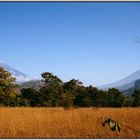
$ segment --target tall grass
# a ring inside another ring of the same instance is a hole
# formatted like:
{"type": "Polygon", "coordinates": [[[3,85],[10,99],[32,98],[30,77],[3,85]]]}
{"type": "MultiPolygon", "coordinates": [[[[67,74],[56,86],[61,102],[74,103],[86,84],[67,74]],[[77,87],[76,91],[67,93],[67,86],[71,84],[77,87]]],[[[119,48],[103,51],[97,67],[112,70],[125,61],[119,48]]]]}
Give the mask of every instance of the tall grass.
{"type": "Polygon", "coordinates": [[[62,108],[0,108],[0,138],[134,138],[139,137],[140,139],[140,133],[134,131],[123,126],[121,126],[121,132],[112,132],[108,126],[104,127],[102,127],[100,118],[101,116],[105,116],[113,119],[123,124],[132,128],[140,131],[140,108],[116,108],[118,109],[110,108],[88,108],[70,109],[66,110],[62,108]]]}

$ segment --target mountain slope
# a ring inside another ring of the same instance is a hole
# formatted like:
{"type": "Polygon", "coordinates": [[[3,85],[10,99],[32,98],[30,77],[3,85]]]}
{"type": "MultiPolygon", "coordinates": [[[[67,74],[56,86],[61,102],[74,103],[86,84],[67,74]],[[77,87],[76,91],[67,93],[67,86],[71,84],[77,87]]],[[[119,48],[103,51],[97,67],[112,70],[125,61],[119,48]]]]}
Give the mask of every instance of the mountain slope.
{"type": "Polygon", "coordinates": [[[28,81],[34,79],[28,76],[22,72],[21,72],[18,70],[4,63],[0,63],[0,67],[2,67],[6,70],[10,72],[12,75],[12,76],[16,78],[16,82],[20,83],[28,81]]]}
{"type": "Polygon", "coordinates": [[[135,90],[140,90],[140,79],[139,79],[137,80],[136,80],[133,87],[129,88],[126,90],[122,90],[123,93],[127,95],[132,95],[133,94],[135,90]]]}
{"type": "Polygon", "coordinates": [[[33,80],[29,81],[19,84],[20,86],[20,88],[32,88],[37,90],[44,86],[44,82],[40,80],[33,80]]]}
{"type": "Polygon", "coordinates": [[[123,79],[116,82],[111,83],[106,85],[100,86],[101,89],[106,89],[116,87],[114,88],[122,89],[122,88],[126,89],[127,87],[127,89],[133,87],[136,80],[140,79],[140,70],[139,70],[135,72],[129,76],[128,75],[125,79],[124,77],[123,79]]]}

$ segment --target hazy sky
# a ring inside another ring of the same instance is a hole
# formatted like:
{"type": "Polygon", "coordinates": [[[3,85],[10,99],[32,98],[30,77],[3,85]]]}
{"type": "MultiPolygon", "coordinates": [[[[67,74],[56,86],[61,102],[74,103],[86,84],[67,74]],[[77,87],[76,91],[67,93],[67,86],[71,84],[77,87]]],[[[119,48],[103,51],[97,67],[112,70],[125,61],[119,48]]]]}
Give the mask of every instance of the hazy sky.
{"type": "Polygon", "coordinates": [[[53,73],[62,79],[63,81],[67,81],[73,78],[81,80],[85,85],[101,85],[116,81],[140,69],[140,44],[136,43],[135,41],[140,34],[140,2],[120,2],[122,3],[116,2],[68,2],[0,2],[0,60],[31,76],[39,76],[43,72],[48,71],[53,73]]]}

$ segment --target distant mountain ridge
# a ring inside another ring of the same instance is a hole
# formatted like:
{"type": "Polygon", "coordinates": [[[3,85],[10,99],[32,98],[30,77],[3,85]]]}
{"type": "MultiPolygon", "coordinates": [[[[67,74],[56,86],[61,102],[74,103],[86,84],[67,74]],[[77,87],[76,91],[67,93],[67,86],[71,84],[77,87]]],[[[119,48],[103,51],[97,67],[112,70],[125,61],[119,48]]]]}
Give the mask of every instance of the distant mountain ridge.
{"type": "Polygon", "coordinates": [[[137,70],[137,71],[128,76],[127,77],[120,80],[116,82],[111,83],[106,85],[100,86],[101,89],[116,88],[122,90],[126,90],[133,87],[135,83],[139,78],[140,80],[140,70],[137,70]]]}
{"type": "MultiPolygon", "coordinates": [[[[137,70],[137,71],[128,76],[127,77],[120,80],[116,82],[115,82],[105,85],[98,87],[99,88],[103,90],[108,90],[110,88],[116,88],[123,92],[124,93],[128,95],[131,95],[135,89],[140,89],[140,70],[137,70]]],[[[2,67],[8,71],[12,74],[12,76],[16,78],[16,82],[19,83],[22,88],[31,88],[29,87],[36,89],[38,89],[43,86],[43,82],[41,80],[34,78],[33,78],[18,70],[4,63],[0,62],[0,67],[2,67]]]]}
{"type": "Polygon", "coordinates": [[[6,70],[10,72],[12,75],[12,76],[16,78],[16,82],[19,83],[21,83],[32,80],[33,78],[28,76],[22,72],[4,63],[0,62],[0,67],[2,67],[6,70]]]}
{"type": "Polygon", "coordinates": [[[44,86],[44,82],[40,80],[32,80],[19,84],[20,86],[20,88],[32,88],[38,90],[42,87],[44,86]]]}
{"type": "Polygon", "coordinates": [[[122,90],[123,93],[127,95],[132,95],[133,94],[135,90],[140,90],[140,79],[139,79],[137,80],[136,80],[133,87],[131,87],[126,90],[122,90]]]}

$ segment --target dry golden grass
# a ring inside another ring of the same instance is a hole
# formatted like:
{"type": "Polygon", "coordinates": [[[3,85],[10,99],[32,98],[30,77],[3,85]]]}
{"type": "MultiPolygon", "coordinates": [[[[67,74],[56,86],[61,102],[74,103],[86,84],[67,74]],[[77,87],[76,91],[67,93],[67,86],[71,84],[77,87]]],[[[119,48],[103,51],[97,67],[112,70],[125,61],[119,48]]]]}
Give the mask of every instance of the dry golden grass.
{"type": "Polygon", "coordinates": [[[116,109],[112,108],[86,108],[72,109],[66,110],[62,108],[0,108],[0,138],[135,138],[139,137],[140,139],[140,133],[134,131],[125,127],[121,126],[121,132],[112,132],[109,127],[102,127],[100,118],[101,116],[105,116],[117,121],[132,128],[140,131],[140,108],[120,108],[116,109]]]}

